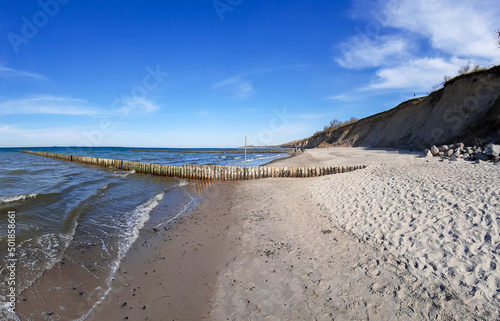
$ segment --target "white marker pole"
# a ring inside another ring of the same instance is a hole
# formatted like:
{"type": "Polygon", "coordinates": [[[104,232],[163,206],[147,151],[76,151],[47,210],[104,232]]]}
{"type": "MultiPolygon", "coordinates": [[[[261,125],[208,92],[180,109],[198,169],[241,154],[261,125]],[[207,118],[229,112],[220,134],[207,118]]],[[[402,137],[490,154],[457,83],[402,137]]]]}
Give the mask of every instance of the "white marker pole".
{"type": "Polygon", "coordinates": [[[246,170],[247,172],[246,168],[247,154],[247,138],[245,135],[245,153],[244,168],[245,177],[244,177],[246,180],[246,170]]]}

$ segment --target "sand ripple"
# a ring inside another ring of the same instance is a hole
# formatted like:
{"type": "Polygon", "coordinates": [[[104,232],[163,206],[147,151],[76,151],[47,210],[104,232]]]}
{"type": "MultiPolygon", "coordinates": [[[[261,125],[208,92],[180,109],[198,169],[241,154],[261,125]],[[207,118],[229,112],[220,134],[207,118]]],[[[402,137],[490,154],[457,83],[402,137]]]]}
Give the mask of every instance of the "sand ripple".
{"type": "Polygon", "coordinates": [[[377,152],[376,159],[367,157],[368,151],[354,150],[351,161],[359,161],[362,157],[372,163],[366,170],[321,178],[314,181],[309,188],[311,194],[318,204],[327,210],[333,223],[369,242],[385,247],[391,253],[402,258],[409,271],[425,286],[435,285],[438,293],[445,293],[445,300],[455,296],[483,316],[495,315],[500,307],[500,274],[497,269],[499,261],[500,236],[499,232],[500,222],[500,166],[486,163],[478,165],[462,161],[455,162],[423,159],[410,154],[405,155],[377,152]]]}

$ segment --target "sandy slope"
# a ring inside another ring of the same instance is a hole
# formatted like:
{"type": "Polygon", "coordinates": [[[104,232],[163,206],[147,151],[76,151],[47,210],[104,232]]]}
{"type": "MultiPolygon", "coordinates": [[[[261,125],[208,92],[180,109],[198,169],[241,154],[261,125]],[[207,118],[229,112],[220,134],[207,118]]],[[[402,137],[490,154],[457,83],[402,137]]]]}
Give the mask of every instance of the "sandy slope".
{"type": "Polygon", "coordinates": [[[364,158],[369,165],[368,169],[341,176],[331,176],[315,180],[309,189],[315,201],[329,213],[332,223],[366,240],[372,244],[387,248],[388,252],[399,257],[421,284],[434,287],[433,294],[440,297],[439,301],[447,306],[450,299],[458,299],[483,316],[497,317],[500,306],[500,299],[497,292],[500,288],[500,275],[498,271],[500,239],[499,229],[500,225],[500,166],[489,163],[477,164],[461,161],[441,161],[437,158],[423,159],[411,155],[394,155],[381,152],[367,152],[360,149],[332,149],[318,152],[322,156],[344,153],[354,162],[364,158]],[[376,157],[368,156],[375,153],[376,157]]]}

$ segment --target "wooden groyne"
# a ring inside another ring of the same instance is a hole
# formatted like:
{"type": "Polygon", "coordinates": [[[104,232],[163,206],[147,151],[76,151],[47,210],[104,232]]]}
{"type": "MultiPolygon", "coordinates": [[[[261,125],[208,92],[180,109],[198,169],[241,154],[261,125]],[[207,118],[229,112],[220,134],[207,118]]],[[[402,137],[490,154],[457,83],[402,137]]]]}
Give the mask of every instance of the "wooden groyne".
{"type": "MultiPolygon", "coordinates": [[[[144,149],[129,149],[129,151],[138,152],[150,152],[173,153],[200,153],[223,154],[241,154],[246,153],[244,149],[238,148],[240,149],[224,150],[226,149],[215,150],[211,149],[203,150],[205,149],[181,150],[166,150],[144,149]]],[[[250,149],[245,150],[247,154],[289,154],[294,153],[294,149],[290,148],[285,150],[280,151],[276,150],[270,150],[250,149]]]]}
{"type": "Polygon", "coordinates": [[[255,179],[275,177],[280,178],[302,178],[323,176],[333,174],[350,172],[359,169],[366,168],[367,165],[332,167],[269,167],[265,166],[253,167],[224,166],[206,165],[190,165],[176,166],[145,163],[103,158],[99,158],[37,151],[20,150],[20,152],[46,157],[64,160],[84,164],[95,165],[105,167],[112,167],[118,170],[130,171],[134,170],[137,173],[143,173],[160,176],[174,177],[190,179],[207,180],[238,180],[255,179]]]}

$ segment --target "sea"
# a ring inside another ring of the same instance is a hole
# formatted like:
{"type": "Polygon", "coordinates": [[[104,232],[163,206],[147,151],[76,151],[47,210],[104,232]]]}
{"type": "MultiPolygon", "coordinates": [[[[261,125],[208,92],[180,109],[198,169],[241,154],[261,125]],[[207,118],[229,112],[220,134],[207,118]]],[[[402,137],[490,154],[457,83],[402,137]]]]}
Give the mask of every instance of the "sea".
{"type": "MultiPolygon", "coordinates": [[[[105,297],[110,291],[115,274],[128,250],[144,230],[157,229],[190,212],[198,202],[196,182],[177,178],[159,177],[127,171],[69,162],[19,152],[19,148],[0,148],[0,320],[52,320],[50,313],[29,302],[44,295],[44,300],[59,301],[57,293],[78,292],[83,303],[77,307],[62,300],[58,307],[68,319],[83,320],[105,297]],[[13,314],[8,311],[14,293],[16,308],[24,306],[22,313],[13,314]]],[[[251,150],[245,155],[242,149],[188,149],[101,147],[92,148],[74,147],[26,148],[22,149],[169,165],[202,164],[241,166],[259,166],[289,155],[282,149],[267,149],[251,150]]]]}

